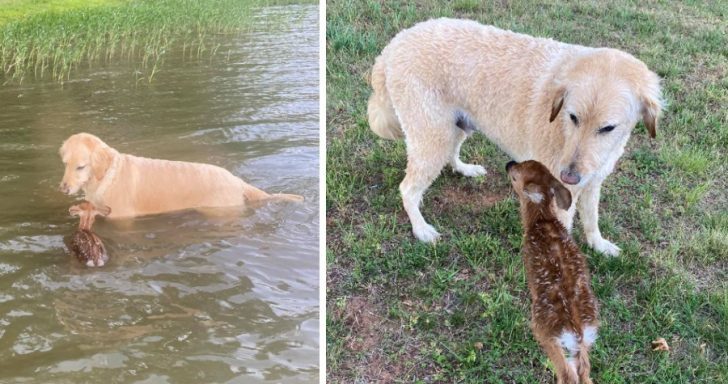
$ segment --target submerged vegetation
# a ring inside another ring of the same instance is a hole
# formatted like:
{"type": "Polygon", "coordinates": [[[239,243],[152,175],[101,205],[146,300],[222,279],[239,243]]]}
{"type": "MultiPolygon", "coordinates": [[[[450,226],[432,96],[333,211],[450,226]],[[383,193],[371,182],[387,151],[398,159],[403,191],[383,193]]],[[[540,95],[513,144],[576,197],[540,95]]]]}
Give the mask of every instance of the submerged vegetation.
{"type": "Polygon", "coordinates": [[[261,0],[159,0],[151,1],[137,0],[123,1],[117,0],[71,1],[51,0],[42,3],[19,0],[4,4],[0,12],[0,63],[6,80],[21,81],[30,74],[40,77],[48,75],[61,82],[69,78],[73,70],[79,66],[116,60],[135,60],[144,68],[147,79],[151,81],[165,53],[176,43],[186,54],[199,56],[204,52],[214,52],[217,47],[206,44],[207,38],[212,34],[239,32],[247,27],[253,8],[268,3],[261,0]]]}

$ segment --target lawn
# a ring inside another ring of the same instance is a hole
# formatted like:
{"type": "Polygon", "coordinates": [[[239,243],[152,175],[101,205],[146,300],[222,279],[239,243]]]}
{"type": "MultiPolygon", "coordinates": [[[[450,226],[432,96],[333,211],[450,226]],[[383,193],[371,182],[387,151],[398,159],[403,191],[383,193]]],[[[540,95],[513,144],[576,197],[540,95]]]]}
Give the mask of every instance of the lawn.
{"type": "Polygon", "coordinates": [[[520,1],[482,2],[473,0],[398,2],[338,1],[327,2],[327,115],[327,252],[327,380],[331,382],[554,383],[553,367],[539,349],[529,330],[529,302],[520,253],[521,229],[516,202],[502,168],[509,158],[477,133],[463,145],[463,159],[485,166],[489,174],[478,179],[464,178],[446,168],[425,196],[422,214],[444,235],[434,247],[415,241],[398,193],[406,162],[404,142],[381,140],[368,129],[366,104],[370,91],[366,78],[376,56],[397,32],[429,18],[442,16],[468,18],[507,29],[582,45],[614,47],[632,53],[663,78],[663,92],[668,104],[655,141],[649,139],[641,123],[635,130],[625,153],[603,188],[599,222],[604,236],[623,248],[620,256],[612,259],[587,249],[578,221],[573,235],[588,258],[594,290],[600,302],[602,327],[591,359],[595,383],[728,383],[728,182],[726,162],[728,143],[728,2],[588,1],[575,3],[520,1]],[[670,352],[653,351],[650,342],[660,337],[667,339],[670,352]]]}

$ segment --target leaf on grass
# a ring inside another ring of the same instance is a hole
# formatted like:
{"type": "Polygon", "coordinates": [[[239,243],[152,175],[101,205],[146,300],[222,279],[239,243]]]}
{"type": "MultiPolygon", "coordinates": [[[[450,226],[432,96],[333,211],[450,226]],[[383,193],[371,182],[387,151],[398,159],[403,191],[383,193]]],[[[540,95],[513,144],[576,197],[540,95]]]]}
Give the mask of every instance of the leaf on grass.
{"type": "Polygon", "coordinates": [[[653,351],[669,351],[669,347],[665,339],[663,338],[659,338],[653,341],[652,340],[652,345],[653,351]]]}

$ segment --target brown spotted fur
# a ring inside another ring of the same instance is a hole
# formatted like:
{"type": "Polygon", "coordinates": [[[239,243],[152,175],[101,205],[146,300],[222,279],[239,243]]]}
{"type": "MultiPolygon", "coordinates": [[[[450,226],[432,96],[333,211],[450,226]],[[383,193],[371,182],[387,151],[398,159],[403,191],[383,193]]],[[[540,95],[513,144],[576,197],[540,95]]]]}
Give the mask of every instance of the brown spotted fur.
{"type": "Polygon", "coordinates": [[[104,245],[99,236],[92,232],[91,228],[95,220],[96,215],[100,215],[107,216],[110,212],[110,207],[105,207],[99,210],[91,202],[85,201],[69,208],[69,214],[80,217],[78,229],[70,239],[69,248],[72,253],[82,264],[92,267],[99,267],[104,265],[108,260],[108,255],[104,245]]]}
{"type": "Polygon", "coordinates": [[[585,258],[571,239],[566,229],[556,217],[554,210],[571,205],[570,193],[541,163],[531,160],[521,163],[509,164],[508,173],[520,201],[520,210],[524,231],[524,238],[522,251],[528,285],[532,302],[532,328],[535,336],[555,366],[559,383],[590,383],[589,374],[588,345],[583,345],[575,358],[574,369],[568,363],[557,338],[565,331],[575,333],[580,343],[586,326],[598,327],[598,315],[597,302],[591,290],[588,269],[585,258]],[[534,193],[542,197],[542,201],[533,201],[534,193]]]}

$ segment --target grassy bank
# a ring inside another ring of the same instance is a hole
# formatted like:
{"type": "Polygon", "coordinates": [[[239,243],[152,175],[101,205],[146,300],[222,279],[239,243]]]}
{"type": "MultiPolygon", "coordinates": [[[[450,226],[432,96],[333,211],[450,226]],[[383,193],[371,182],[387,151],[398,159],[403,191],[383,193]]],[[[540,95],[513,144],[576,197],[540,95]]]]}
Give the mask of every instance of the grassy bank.
{"type": "Polygon", "coordinates": [[[62,12],[77,9],[88,9],[100,6],[118,5],[126,0],[26,0],[0,0],[0,26],[10,22],[28,17],[37,14],[44,13],[49,11],[58,12],[62,12]]]}
{"type": "Polygon", "coordinates": [[[368,130],[365,105],[370,91],[365,78],[377,54],[398,31],[433,16],[463,17],[509,29],[578,44],[619,48],[634,54],[664,79],[663,90],[669,103],[656,140],[650,141],[640,125],[614,173],[606,180],[602,195],[600,223],[605,237],[616,242],[623,250],[619,258],[609,258],[588,250],[577,222],[575,237],[589,258],[594,290],[600,300],[602,327],[592,357],[595,383],[711,383],[728,381],[728,183],[726,160],[728,144],[728,45],[725,22],[728,8],[721,2],[582,2],[576,3],[517,1],[506,2],[454,1],[393,2],[329,0],[327,4],[327,379],[331,382],[423,382],[552,383],[552,367],[533,339],[528,328],[529,303],[520,254],[521,230],[516,203],[502,169],[508,157],[479,134],[463,145],[464,160],[486,166],[489,175],[478,179],[462,178],[447,168],[425,196],[422,213],[444,236],[435,247],[416,242],[397,191],[407,162],[403,142],[381,140],[368,130]],[[650,341],[664,336],[671,348],[670,353],[652,351],[650,341]]]}
{"type": "Polygon", "coordinates": [[[37,76],[49,75],[60,81],[66,80],[77,66],[116,60],[135,60],[144,68],[147,78],[152,78],[166,52],[177,43],[190,55],[199,55],[206,51],[214,51],[215,47],[206,44],[206,38],[213,34],[234,32],[244,29],[254,7],[268,2],[261,0],[209,0],[204,2],[192,0],[157,0],[153,1],[131,0],[96,0],[88,2],[52,0],[43,2],[19,1],[3,2],[0,12],[0,62],[6,79],[21,80],[30,74],[37,76]]]}

